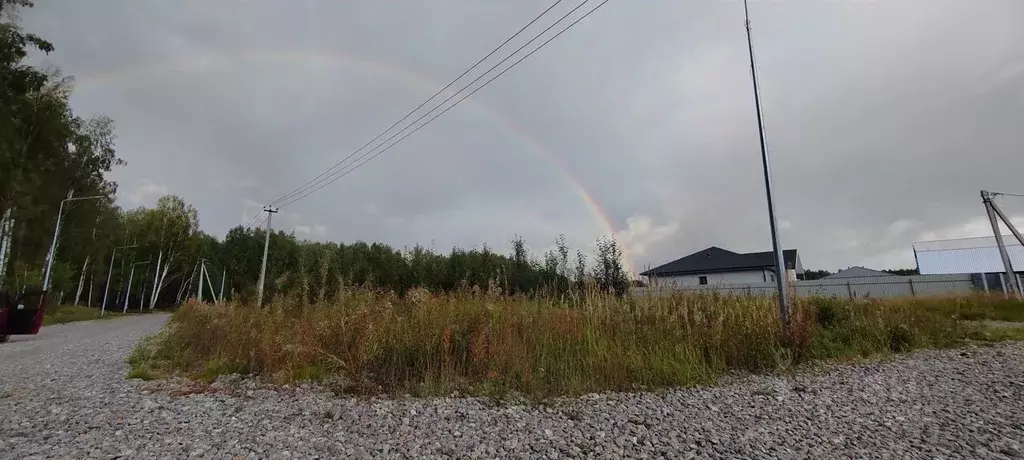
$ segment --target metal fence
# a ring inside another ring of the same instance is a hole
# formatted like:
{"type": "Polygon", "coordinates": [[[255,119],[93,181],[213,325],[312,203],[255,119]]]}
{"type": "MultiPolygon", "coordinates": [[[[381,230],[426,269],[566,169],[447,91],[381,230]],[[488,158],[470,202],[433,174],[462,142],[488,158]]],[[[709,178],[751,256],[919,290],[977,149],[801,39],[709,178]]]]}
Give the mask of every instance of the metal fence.
{"type": "MultiPolygon", "coordinates": [[[[963,274],[954,275],[936,275],[890,276],[826,279],[790,282],[790,284],[798,296],[831,296],[851,298],[868,298],[926,296],[935,296],[976,292],[984,290],[981,275],[963,274]]],[[[751,283],[749,284],[728,284],[709,286],[701,286],[636,288],[634,292],[640,295],[683,291],[688,292],[716,292],[753,295],[766,295],[776,293],[775,283],[751,283]]]]}

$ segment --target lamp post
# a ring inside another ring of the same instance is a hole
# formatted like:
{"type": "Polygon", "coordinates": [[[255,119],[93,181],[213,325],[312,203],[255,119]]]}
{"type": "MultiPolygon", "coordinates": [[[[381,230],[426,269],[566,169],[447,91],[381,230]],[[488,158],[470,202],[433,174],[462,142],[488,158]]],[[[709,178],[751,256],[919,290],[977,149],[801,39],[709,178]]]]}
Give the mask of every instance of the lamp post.
{"type": "MultiPolygon", "coordinates": [[[[139,245],[125,245],[127,246],[116,247],[112,252],[110,262],[108,269],[108,275],[104,290],[103,301],[101,305],[101,317],[105,312],[105,307],[108,296],[109,286],[111,279],[113,265],[115,254],[118,249],[124,249],[137,247],[139,245]]],[[[123,271],[122,274],[123,277],[123,271]]]]}
{"type": "Polygon", "coordinates": [[[43,290],[48,291],[50,286],[51,272],[56,250],[57,241],[62,220],[63,208],[65,203],[73,201],[107,198],[103,196],[70,197],[61,201],[56,224],[50,248],[48,254],[43,283],[43,290]]]}

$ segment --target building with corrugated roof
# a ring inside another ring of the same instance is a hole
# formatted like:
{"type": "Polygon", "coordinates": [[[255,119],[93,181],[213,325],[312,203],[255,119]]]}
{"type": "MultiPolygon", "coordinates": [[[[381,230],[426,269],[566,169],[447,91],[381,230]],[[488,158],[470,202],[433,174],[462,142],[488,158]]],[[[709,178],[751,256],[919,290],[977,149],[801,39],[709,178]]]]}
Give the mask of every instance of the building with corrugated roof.
{"type": "MultiPolygon", "coordinates": [[[[929,274],[950,274],[995,273],[1006,272],[994,237],[967,238],[920,242],[912,243],[918,269],[922,275],[929,274]]],[[[1024,271],[1024,248],[1013,235],[1002,236],[1014,270],[1018,272],[1024,271]]]]}

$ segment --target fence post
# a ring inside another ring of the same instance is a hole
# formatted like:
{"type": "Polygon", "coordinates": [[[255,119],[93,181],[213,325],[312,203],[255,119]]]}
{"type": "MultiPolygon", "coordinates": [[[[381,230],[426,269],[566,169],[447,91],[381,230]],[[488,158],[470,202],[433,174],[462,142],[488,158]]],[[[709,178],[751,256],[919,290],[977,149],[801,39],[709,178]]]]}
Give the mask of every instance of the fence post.
{"type": "Polygon", "coordinates": [[[847,285],[848,291],[849,299],[852,300],[854,299],[854,295],[852,289],[851,284],[848,280],[846,284],[847,285]]]}
{"type": "Polygon", "coordinates": [[[913,279],[908,277],[908,280],[911,293],[912,297],[916,297],[916,292],[913,279]]]}
{"type": "Polygon", "coordinates": [[[989,287],[987,281],[987,273],[982,273],[981,275],[982,279],[982,283],[985,294],[989,293],[989,287]]]}
{"type": "Polygon", "coordinates": [[[1009,296],[1006,285],[1006,281],[1007,281],[1004,273],[999,273],[999,277],[1002,290],[1003,291],[1004,297],[1009,298],[1009,296]]]}

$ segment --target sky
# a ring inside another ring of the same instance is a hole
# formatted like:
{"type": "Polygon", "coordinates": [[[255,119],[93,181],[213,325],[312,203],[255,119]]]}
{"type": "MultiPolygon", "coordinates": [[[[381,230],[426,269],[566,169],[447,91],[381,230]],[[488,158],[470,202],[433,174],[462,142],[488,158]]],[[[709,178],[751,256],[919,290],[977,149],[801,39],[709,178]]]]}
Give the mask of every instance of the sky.
{"type": "MultiPolygon", "coordinates": [[[[611,0],[607,5],[462,104],[363,167],[274,215],[273,226],[313,240],[381,241],[402,248],[419,244],[441,250],[487,246],[504,252],[518,234],[537,252],[547,250],[562,232],[572,247],[592,252],[596,238],[613,233],[636,272],[713,245],[739,252],[771,250],[771,244],[741,4],[738,0],[611,0]]],[[[312,0],[42,0],[20,14],[23,27],[53,42],[57,51],[32,59],[76,78],[72,103],[78,113],[110,115],[117,123],[117,152],[128,164],[112,172],[124,207],[152,205],[161,194],[177,194],[199,209],[202,229],[216,236],[250,220],[262,205],[290,192],[363,145],[543,11],[553,0],[316,1],[312,0]]],[[[806,269],[914,267],[913,241],[991,235],[978,190],[1024,193],[1024,14],[1020,0],[753,0],[750,6],[782,245],[798,249],[806,269]]],[[[1014,220],[1024,226],[1024,198],[1003,197],[998,202],[1014,220]]],[[[560,15],[580,2],[566,0],[552,11],[560,15]]]]}

